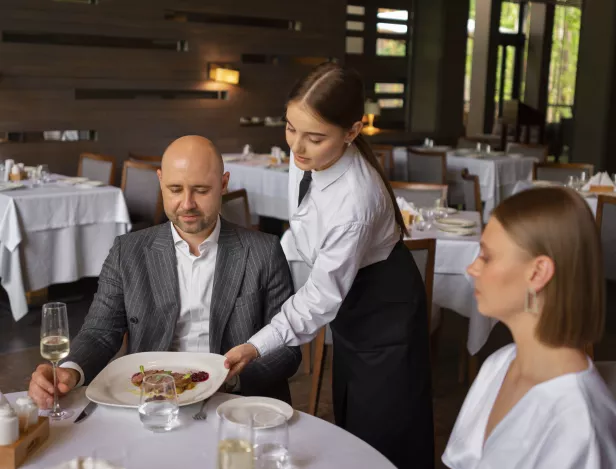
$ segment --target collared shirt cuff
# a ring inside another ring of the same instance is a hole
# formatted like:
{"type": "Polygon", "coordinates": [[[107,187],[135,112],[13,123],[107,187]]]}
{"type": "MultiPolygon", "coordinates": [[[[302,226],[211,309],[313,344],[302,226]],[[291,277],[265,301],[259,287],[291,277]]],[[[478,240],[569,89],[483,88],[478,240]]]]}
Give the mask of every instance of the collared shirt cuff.
{"type": "Polygon", "coordinates": [[[260,357],[264,357],[279,348],[283,347],[285,343],[281,335],[276,328],[275,328],[270,324],[268,324],[253,336],[248,342],[256,348],[260,357]]]}
{"type": "Polygon", "coordinates": [[[81,367],[76,363],[71,361],[68,361],[61,364],[60,367],[65,368],[73,369],[79,372],[80,376],[80,378],[78,382],[75,387],[75,389],[80,387],[83,386],[84,382],[85,382],[84,373],[81,367]]]}

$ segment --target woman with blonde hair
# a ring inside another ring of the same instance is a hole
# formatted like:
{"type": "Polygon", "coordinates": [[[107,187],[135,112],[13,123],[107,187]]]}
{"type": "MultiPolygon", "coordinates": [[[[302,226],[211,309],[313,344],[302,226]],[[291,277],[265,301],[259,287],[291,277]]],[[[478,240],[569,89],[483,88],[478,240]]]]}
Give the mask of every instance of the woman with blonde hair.
{"type": "Polygon", "coordinates": [[[616,467],[616,404],[585,350],[600,339],[604,325],[604,283],[600,241],[594,218],[586,202],[576,193],[566,188],[541,188],[520,193],[507,199],[495,209],[482,237],[480,255],[467,269],[475,281],[475,294],[479,311],[504,323],[512,333],[514,342],[491,355],[484,363],[464,402],[442,460],[451,469],[606,469],[616,467]]]}

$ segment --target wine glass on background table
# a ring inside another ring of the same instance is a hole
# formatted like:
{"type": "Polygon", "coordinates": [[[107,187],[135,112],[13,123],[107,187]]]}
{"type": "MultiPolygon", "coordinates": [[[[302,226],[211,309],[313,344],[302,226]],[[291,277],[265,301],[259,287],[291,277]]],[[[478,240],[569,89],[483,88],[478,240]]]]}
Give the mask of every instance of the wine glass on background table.
{"type": "Polygon", "coordinates": [[[229,412],[221,412],[219,421],[218,444],[218,456],[217,469],[254,469],[253,450],[253,434],[252,415],[248,414],[241,416],[231,416],[229,412]]]}
{"type": "Polygon", "coordinates": [[[69,328],[66,303],[48,303],[43,305],[42,312],[41,335],[40,346],[41,356],[52,363],[53,371],[54,395],[54,400],[52,409],[48,412],[48,417],[53,420],[60,420],[68,418],[72,416],[72,412],[60,408],[58,400],[57,377],[57,368],[58,362],[68,356],[70,349],[69,328]]]}

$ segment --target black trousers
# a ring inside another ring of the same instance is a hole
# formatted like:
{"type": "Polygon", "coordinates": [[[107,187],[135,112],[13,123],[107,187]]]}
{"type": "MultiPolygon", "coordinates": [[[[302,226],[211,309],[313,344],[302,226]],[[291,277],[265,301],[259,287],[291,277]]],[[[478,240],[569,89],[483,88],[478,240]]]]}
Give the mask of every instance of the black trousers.
{"type": "Polygon", "coordinates": [[[368,443],[383,454],[398,468],[432,469],[434,465],[434,440],[431,387],[431,377],[425,289],[420,273],[410,253],[403,243],[399,242],[386,260],[366,267],[359,271],[352,287],[331,326],[334,342],[333,396],[336,424],[368,443]]]}

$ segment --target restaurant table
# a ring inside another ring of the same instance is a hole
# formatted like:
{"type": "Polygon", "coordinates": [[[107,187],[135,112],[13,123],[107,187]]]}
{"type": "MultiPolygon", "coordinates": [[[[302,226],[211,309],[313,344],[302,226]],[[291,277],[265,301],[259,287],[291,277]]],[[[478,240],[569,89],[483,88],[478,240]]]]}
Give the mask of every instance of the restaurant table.
{"type": "MultiPolygon", "coordinates": [[[[191,418],[199,409],[200,403],[180,408],[180,426],[168,433],[153,433],[143,428],[137,409],[117,408],[99,405],[88,418],[77,424],[73,422],[88,402],[83,387],[71,393],[61,400],[61,405],[73,411],[74,415],[68,420],[51,422],[50,438],[43,446],[27,459],[21,469],[51,469],[60,464],[78,457],[96,457],[121,465],[126,469],[150,469],[187,468],[215,469],[216,465],[219,419],[215,412],[218,405],[237,396],[219,393],[215,394],[206,405],[208,417],[206,421],[195,421],[191,418]]],[[[396,469],[387,459],[369,445],[342,429],[325,421],[296,410],[289,424],[289,448],[294,466],[302,469],[339,468],[368,469],[396,469]]],[[[8,401],[13,403],[26,392],[7,394],[8,401]]]]}
{"type": "Polygon", "coordinates": [[[53,176],[53,181],[38,185],[26,180],[24,188],[0,192],[0,270],[1,284],[7,292],[13,317],[16,321],[28,314],[26,291],[33,291],[55,284],[72,282],[84,277],[99,276],[104,261],[116,236],[128,232],[131,226],[128,211],[120,188],[110,186],[92,187],[80,185],[69,185],[61,182],[62,177],[53,176]]]}
{"type": "Polygon", "coordinates": [[[450,199],[454,204],[463,203],[463,198],[460,185],[461,173],[463,169],[468,169],[470,174],[477,175],[479,179],[481,199],[484,207],[484,221],[488,220],[493,209],[505,198],[511,195],[517,182],[521,180],[530,180],[532,176],[533,164],[539,160],[533,157],[514,157],[505,155],[481,154],[479,158],[473,153],[468,152],[461,154],[459,149],[450,151],[447,155],[447,179],[450,186],[450,199]]]}
{"type": "MultiPolygon", "coordinates": [[[[469,319],[469,327],[467,339],[467,349],[470,355],[476,355],[485,344],[492,329],[497,321],[484,316],[479,313],[474,295],[474,280],[467,274],[466,269],[475,259],[479,253],[480,247],[481,218],[479,212],[459,212],[451,217],[468,219],[474,221],[478,227],[477,234],[469,236],[462,236],[454,235],[440,231],[434,225],[428,230],[421,231],[411,230],[411,239],[436,238],[436,246],[433,291],[433,304],[439,307],[452,310],[469,319]]],[[[310,268],[302,259],[296,249],[291,231],[287,231],[283,236],[281,243],[289,263],[295,286],[304,284],[309,275],[310,268]]]]}

